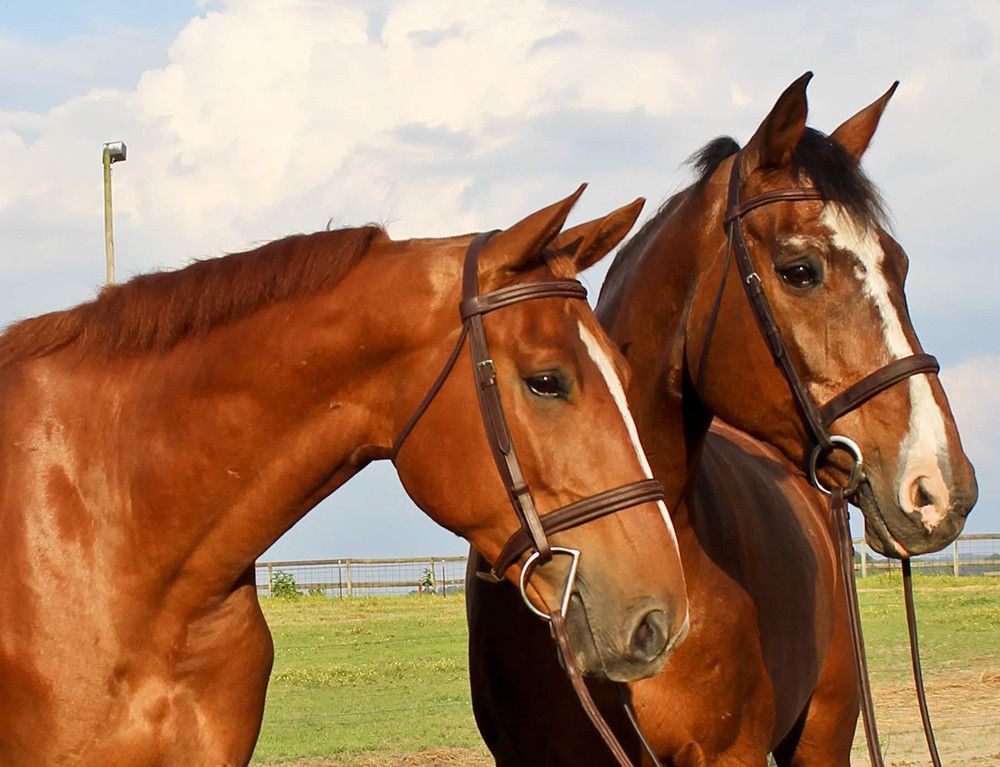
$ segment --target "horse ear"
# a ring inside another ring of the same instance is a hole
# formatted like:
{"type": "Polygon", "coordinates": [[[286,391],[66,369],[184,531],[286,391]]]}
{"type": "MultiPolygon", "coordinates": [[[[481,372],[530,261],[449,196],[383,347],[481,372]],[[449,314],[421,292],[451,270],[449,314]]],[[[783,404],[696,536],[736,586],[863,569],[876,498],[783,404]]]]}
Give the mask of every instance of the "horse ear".
{"type": "Polygon", "coordinates": [[[796,80],[782,93],[769,113],[741,153],[742,162],[741,171],[744,179],[756,168],[781,167],[788,165],[805,129],[808,108],[806,96],[806,88],[813,75],[812,72],[806,72],[796,80]]]}
{"type": "Polygon", "coordinates": [[[635,223],[645,203],[645,198],[639,198],[605,216],[573,227],[561,233],[552,240],[552,248],[569,254],[572,258],[577,272],[581,272],[599,261],[618,245],[635,223]]]}
{"type": "Polygon", "coordinates": [[[862,156],[867,149],[876,130],[885,109],[900,82],[896,80],[885,94],[840,125],[830,136],[836,142],[842,146],[854,158],[855,162],[860,162],[862,156]]]}
{"type": "Polygon", "coordinates": [[[586,187],[583,183],[573,194],[561,201],[535,212],[506,230],[500,232],[490,240],[480,256],[480,274],[489,274],[504,271],[515,271],[539,260],[542,252],[559,233],[570,212],[586,187]]]}

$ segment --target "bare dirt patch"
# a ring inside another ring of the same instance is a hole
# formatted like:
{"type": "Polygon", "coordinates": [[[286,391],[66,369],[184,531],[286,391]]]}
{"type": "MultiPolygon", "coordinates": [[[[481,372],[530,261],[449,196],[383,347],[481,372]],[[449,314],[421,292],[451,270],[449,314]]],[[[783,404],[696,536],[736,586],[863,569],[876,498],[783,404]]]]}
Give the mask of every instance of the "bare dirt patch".
{"type": "MultiPolygon", "coordinates": [[[[959,670],[943,673],[939,672],[925,679],[929,709],[942,762],[950,767],[980,767],[1000,765],[1000,668],[984,668],[979,670],[959,670]]],[[[876,686],[874,691],[880,736],[887,764],[897,767],[915,767],[930,764],[912,682],[876,686]]],[[[861,767],[868,764],[862,725],[860,721],[852,758],[852,767],[861,767]]]]}

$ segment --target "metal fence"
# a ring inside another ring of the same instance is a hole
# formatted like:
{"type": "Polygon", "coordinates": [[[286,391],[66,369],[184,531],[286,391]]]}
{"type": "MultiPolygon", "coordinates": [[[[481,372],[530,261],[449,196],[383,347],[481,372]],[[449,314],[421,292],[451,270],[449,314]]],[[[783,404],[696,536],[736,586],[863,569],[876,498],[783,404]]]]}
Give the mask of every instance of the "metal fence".
{"type": "MultiPolygon", "coordinates": [[[[1000,576],[1000,534],[996,533],[962,535],[943,551],[912,558],[911,567],[926,572],[947,573],[957,577],[963,575],[989,575],[1000,576]]],[[[874,573],[900,569],[899,560],[888,559],[872,551],[862,537],[853,541],[855,548],[855,568],[862,578],[874,573]]]]}
{"type": "Polygon", "coordinates": [[[303,593],[322,594],[331,597],[379,596],[415,594],[444,594],[463,590],[467,557],[463,556],[385,559],[345,558],[323,560],[256,562],[256,581],[258,594],[270,596],[285,589],[294,589],[303,593]]]}
{"type": "MultiPolygon", "coordinates": [[[[302,561],[261,561],[256,564],[256,582],[259,595],[270,596],[284,589],[336,597],[419,594],[444,594],[462,590],[464,586],[466,556],[440,556],[395,559],[346,558],[302,561]]],[[[944,551],[913,558],[912,567],[924,571],[962,575],[1000,575],[1000,533],[962,535],[944,551]]],[[[854,540],[856,569],[862,578],[870,574],[899,568],[899,560],[890,560],[872,551],[862,538],[854,540]]]]}

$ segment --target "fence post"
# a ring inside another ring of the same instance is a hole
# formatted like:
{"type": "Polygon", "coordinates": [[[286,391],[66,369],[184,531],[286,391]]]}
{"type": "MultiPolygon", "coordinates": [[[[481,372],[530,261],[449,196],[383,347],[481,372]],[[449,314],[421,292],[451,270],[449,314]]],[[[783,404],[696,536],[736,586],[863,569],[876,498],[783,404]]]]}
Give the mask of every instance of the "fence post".
{"type": "Polygon", "coordinates": [[[353,596],[353,588],[351,566],[351,560],[346,558],[345,563],[346,576],[347,592],[347,596],[349,597],[353,596]]]}
{"type": "Polygon", "coordinates": [[[343,599],[344,584],[343,580],[343,576],[342,561],[338,560],[337,562],[338,578],[338,586],[339,598],[343,599]]]}
{"type": "Polygon", "coordinates": [[[953,553],[953,571],[954,577],[958,578],[960,575],[960,562],[958,548],[958,541],[957,539],[952,543],[953,553]]]}
{"type": "Polygon", "coordinates": [[[273,596],[273,565],[269,563],[267,566],[267,596],[269,597],[273,596]]]}
{"type": "Polygon", "coordinates": [[[859,549],[861,565],[861,577],[866,578],[867,576],[868,562],[866,537],[862,537],[860,543],[859,549]]]}
{"type": "Polygon", "coordinates": [[[441,583],[441,596],[447,596],[447,582],[446,563],[443,558],[440,562],[442,567],[440,583],[441,583]]]}

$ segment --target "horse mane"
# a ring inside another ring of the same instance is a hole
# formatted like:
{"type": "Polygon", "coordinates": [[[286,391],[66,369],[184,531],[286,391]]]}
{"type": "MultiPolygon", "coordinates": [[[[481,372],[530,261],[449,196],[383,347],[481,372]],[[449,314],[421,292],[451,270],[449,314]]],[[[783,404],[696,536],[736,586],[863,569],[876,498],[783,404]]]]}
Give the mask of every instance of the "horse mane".
{"type": "MultiPolygon", "coordinates": [[[[826,200],[840,205],[865,226],[888,226],[888,217],[884,201],[877,187],[867,176],[850,154],[838,143],[822,132],[807,127],[792,155],[792,173],[805,175],[826,200]]],[[[622,265],[631,262],[634,253],[641,252],[647,242],[663,223],[689,195],[699,192],[723,162],[741,150],[739,143],[730,136],[720,136],[711,140],[685,160],[684,165],[695,170],[695,180],[687,187],[669,197],[633,237],[620,248],[608,273],[609,277],[622,265]]]]}
{"type": "Polygon", "coordinates": [[[104,287],[94,300],[70,309],[15,322],[0,337],[0,367],[49,354],[73,344],[84,355],[93,354],[108,358],[166,351],[184,339],[201,336],[218,327],[247,316],[266,305],[305,296],[315,295],[334,287],[364,257],[376,239],[386,234],[380,226],[369,226],[289,236],[252,250],[194,262],[180,270],[155,272],[135,277],[124,284],[104,287]]]}

